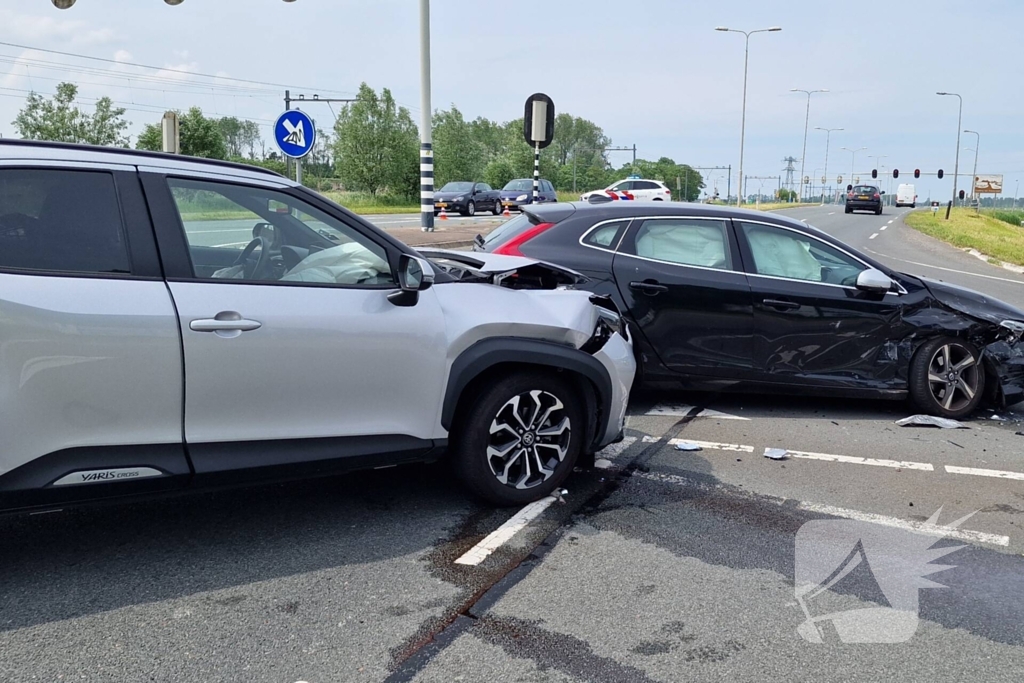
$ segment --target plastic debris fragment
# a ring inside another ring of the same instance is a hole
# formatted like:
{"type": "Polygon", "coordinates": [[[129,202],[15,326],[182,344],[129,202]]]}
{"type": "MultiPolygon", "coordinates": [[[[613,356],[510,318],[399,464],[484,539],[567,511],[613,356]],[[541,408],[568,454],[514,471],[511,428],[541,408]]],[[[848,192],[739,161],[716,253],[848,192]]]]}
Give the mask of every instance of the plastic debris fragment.
{"type": "Polygon", "coordinates": [[[696,444],[688,442],[681,442],[676,444],[676,450],[685,451],[701,451],[702,447],[696,444]]]}
{"type": "Polygon", "coordinates": [[[764,457],[775,460],[783,460],[788,458],[788,450],[781,448],[765,448],[764,457]]]}
{"type": "Polygon", "coordinates": [[[612,461],[604,458],[600,458],[594,461],[594,467],[597,469],[610,469],[613,465],[612,461]]]}
{"type": "Polygon", "coordinates": [[[955,420],[929,415],[914,415],[894,422],[899,426],[923,426],[936,427],[944,429],[970,429],[967,425],[955,420]]]}

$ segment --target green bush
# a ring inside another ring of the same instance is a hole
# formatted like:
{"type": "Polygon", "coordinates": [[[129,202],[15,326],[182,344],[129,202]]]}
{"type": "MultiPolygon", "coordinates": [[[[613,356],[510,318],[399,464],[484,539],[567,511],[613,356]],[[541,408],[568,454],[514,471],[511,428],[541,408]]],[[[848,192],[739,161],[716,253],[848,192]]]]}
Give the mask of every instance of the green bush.
{"type": "Polygon", "coordinates": [[[1017,227],[1020,227],[1024,221],[1024,209],[994,209],[982,212],[996,219],[1017,227]]]}

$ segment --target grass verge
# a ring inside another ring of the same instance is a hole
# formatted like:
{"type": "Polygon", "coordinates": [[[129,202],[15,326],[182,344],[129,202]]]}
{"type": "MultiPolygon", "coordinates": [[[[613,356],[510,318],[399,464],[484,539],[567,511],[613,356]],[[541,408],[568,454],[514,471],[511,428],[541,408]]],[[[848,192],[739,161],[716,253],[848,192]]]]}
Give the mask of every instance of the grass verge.
{"type": "Polygon", "coordinates": [[[907,225],[923,233],[960,248],[973,248],[992,258],[1008,263],[1024,266],[1024,230],[987,215],[975,213],[973,209],[953,209],[949,222],[945,220],[945,212],[941,209],[936,215],[929,211],[916,211],[907,215],[905,219],[907,225]]]}

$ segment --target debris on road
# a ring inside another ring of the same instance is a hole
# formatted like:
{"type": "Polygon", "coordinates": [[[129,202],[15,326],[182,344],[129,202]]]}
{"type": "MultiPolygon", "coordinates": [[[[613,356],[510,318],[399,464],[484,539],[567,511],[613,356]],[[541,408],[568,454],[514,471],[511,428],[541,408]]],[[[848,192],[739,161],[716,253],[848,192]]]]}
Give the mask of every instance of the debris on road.
{"type": "Polygon", "coordinates": [[[594,461],[594,467],[597,469],[610,469],[613,465],[612,461],[604,458],[600,458],[594,461]]]}
{"type": "Polygon", "coordinates": [[[967,425],[955,420],[929,415],[914,415],[894,422],[899,426],[921,426],[938,427],[944,429],[970,429],[967,425]]]}
{"type": "Polygon", "coordinates": [[[959,448],[963,449],[965,447],[963,446],[950,440],[946,440],[949,441],[947,442],[959,448]]]}
{"type": "Polygon", "coordinates": [[[569,494],[568,489],[560,488],[555,490],[551,493],[551,497],[555,497],[555,502],[562,504],[567,503],[563,498],[569,494]]]}
{"type": "Polygon", "coordinates": [[[999,416],[1001,415],[993,414],[988,419],[995,421],[1006,421],[1006,418],[999,416]]]}
{"type": "Polygon", "coordinates": [[[696,444],[688,442],[680,442],[676,444],[676,450],[685,451],[701,451],[702,447],[696,444]]]}
{"type": "Polygon", "coordinates": [[[787,449],[779,448],[765,448],[764,457],[775,460],[783,460],[789,457],[787,449]]]}

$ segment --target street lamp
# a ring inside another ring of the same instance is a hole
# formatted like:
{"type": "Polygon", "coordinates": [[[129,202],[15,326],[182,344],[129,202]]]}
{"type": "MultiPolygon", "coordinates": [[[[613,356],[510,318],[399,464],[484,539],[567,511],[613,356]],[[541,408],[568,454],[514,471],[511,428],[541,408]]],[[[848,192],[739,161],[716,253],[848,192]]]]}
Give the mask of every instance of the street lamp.
{"type": "Polygon", "coordinates": [[[977,139],[976,143],[974,169],[972,177],[972,190],[971,195],[973,200],[976,200],[977,170],[978,156],[980,148],[980,135],[977,131],[967,130],[966,129],[962,132],[976,135],[977,139]]]}
{"type": "Polygon", "coordinates": [[[957,139],[956,156],[954,174],[953,199],[954,205],[958,195],[958,170],[960,146],[960,132],[962,128],[962,112],[963,100],[961,95],[954,93],[942,92],[935,93],[940,96],[957,96],[959,100],[958,128],[957,139]]]}
{"type": "Polygon", "coordinates": [[[781,27],[774,27],[749,31],[736,30],[725,27],[716,27],[715,31],[742,33],[745,37],[745,58],[744,67],[743,98],[741,118],[741,140],[739,166],[738,191],[738,205],[743,204],[743,168],[745,136],[745,117],[746,103],[747,81],[749,54],[749,40],[751,35],[755,33],[766,32],[777,32],[782,30],[781,27]]]}
{"type": "MultiPolygon", "coordinates": [[[[825,161],[824,174],[827,179],[827,167],[829,152],[830,134],[834,131],[843,131],[843,128],[828,128],[816,127],[816,129],[827,132],[825,161]]],[[[824,188],[823,186],[822,195],[822,206],[825,202],[824,195],[824,188]]]]}
{"type": "Polygon", "coordinates": [[[801,161],[799,200],[802,202],[804,194],[805,165],[807,140],[809,121],[809,112],[811,95],[817,93],[825,93],[830,92],[826,89],[812,90],[806,90],[794,88],[789,92],[799,92],[807,94],[807,102],[805,120],[805,128],[801,161]]]}
{"type": "Polygon", "coordinates": [[[868,148],[864,147],[855,149],[843,147],[842,150],[848,151],[852,153],[851,172],[850,179],[850,183],[854,183],[855,167],[855,157],[857,152],[866,150],[868,148]]]}

